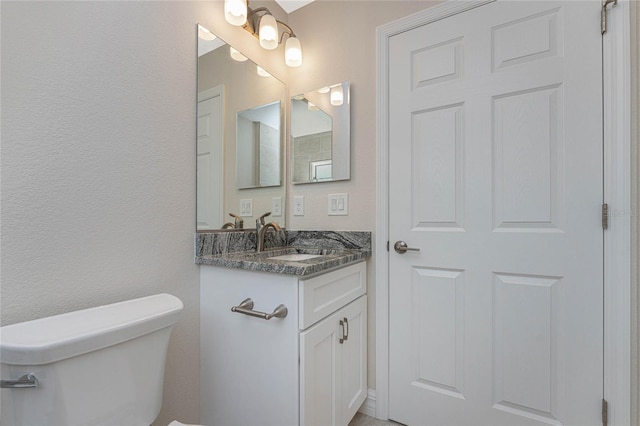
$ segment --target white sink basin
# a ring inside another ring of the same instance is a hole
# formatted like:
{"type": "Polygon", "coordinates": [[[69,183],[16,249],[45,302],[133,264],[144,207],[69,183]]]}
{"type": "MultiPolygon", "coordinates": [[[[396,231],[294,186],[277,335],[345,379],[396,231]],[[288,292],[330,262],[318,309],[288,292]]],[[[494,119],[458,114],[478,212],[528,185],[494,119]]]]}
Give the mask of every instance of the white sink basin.
{"type": "Polygon", "coordinates": [[[268,258],[268,259],[288,261],[299,261],[306,260],[318,257],[320,257],[323,255],[309,254],[304,254],[296,253],[294,254],[288,254],[276,256],[268,258]]]}

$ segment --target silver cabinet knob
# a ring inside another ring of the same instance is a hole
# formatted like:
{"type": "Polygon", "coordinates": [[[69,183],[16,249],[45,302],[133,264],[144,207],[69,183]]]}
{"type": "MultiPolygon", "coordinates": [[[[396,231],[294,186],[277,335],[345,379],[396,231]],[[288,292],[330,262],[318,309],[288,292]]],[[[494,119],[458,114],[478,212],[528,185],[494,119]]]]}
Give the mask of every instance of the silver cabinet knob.
{"type": "Polygon", "coordinates": [[[396,241],[394,245],[394,249],[397,253],[402,254],[403,254],[408,251],[420,251],[420,248],[411,248],[407,246],[406,242],[402,241],[396,241]]]}

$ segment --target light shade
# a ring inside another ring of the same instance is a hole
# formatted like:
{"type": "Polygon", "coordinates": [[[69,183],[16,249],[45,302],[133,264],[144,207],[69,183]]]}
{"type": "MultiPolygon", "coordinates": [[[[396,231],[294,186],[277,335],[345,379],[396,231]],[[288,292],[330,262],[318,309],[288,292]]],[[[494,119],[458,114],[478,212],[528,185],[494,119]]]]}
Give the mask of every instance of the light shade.
{"type": "Polygon", "coordinates": [[[224,7],[225,18],[228,23],[235,26],[241,26],[245,24],[247,20],[247,0],[225,0],[224,7]]]}
{"type": "Polygon", "coordinates": [[[344,96],[342,86],[341,84],[339,85],[331,88],[331,90],[330,101],[333,106],[338,106],[342,105],[344,100],[344,96]]]}
{"type": "Polygon", "coordinates": [[[243,62],[248,60],[248,58],[235,49],[233,47],[229,46],[230,50],[230,55],[232,59],[239,62],[243,62]]]}
{"type": "Polygon", "coordinates": [[[269,73],[261,67],[259,66],[257,66],[257,74],[262,77],[271,77],[271,74],[269,73]]]}
{"type": "Polygon", "coordinates": [[[264,49],[271,50],[278,48],[278,31],[276,19],[272,15],[266,14],[260,18],[259,35],[260,44],[264,49]]]}
{"type": "Polygon", "coordinates": [[[198,24],[198,37],[203,40],[211,41],[216,39],[216,36],[212,33],[206,28],[198,24]]]}
{"type": "Polygon", "coordinates": [[[285,60],[286,64],[290,67],[299,67],[302,63],[302,54],[300,41],[296,37],[291,36],[287,40],[285,47],[285,60]]]}

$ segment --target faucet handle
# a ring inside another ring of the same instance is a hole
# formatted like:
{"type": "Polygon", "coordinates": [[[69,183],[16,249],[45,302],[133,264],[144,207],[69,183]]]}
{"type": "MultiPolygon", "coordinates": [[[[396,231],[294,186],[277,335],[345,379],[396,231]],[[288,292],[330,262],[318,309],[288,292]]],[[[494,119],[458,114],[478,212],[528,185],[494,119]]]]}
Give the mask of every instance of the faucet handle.
{"type": "Polygon", "coordinates": [[[265,213],[257,219],[257,223],[259,221],[261,225],[265,225],[265,221],[264,218],[271,215],[271,212],[267,212],[265,213]]]}
{"type": "Polygon", "coordinates": [[[242,229],[244,224],[244,220],[239,216],[233,213],[229,213],[229,216],[233,217],[235,220],[235,225],[234,223],[235,228],[242,229]]]}

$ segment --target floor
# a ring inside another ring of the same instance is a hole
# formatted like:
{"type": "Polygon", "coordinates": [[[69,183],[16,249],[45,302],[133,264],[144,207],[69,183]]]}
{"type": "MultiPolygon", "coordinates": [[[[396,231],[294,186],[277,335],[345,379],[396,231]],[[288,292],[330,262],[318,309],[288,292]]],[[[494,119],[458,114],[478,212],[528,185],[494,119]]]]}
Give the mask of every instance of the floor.
{"type": "Polygon", "coordinates": [[[379,420],[375,418],[368,416],[358,412],[349,424],[349,426],[400,426],[400,424],[392,421],[387,421],[379,420]]]}

